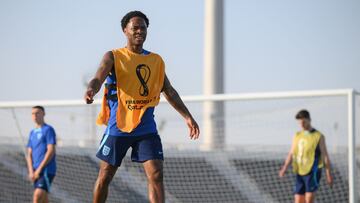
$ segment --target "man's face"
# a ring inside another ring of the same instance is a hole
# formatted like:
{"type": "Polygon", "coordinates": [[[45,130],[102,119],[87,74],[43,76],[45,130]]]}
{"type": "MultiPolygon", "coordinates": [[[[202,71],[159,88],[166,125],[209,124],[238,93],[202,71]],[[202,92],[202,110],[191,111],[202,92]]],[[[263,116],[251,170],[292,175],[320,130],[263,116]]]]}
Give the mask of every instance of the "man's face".
{"type": "Polygon", "coordinates": [[[296,120],[298,121],[298,122],[301,128],[301,129],[305,130],[309,130],[311,126],[311,122],[310,119],[305,118],[301,118],[296,120]]]}
{"type": "Polygon", "coordinates": [[[39,124],[43,123],[44,119],[44,117],[45,113],[40,109],[36,108],[33,108],[32,111],[32,119],[35,123],[39,124]]]}
{"type": "Polygon", "coordinates": [[[147,32],[147,27],[144,19],[139,17],[132,17],[129,22],[123,31],[127,37],[129,42],[133,45],[138,45],[138,46],[143,44],[146,38],[147,32]]]}

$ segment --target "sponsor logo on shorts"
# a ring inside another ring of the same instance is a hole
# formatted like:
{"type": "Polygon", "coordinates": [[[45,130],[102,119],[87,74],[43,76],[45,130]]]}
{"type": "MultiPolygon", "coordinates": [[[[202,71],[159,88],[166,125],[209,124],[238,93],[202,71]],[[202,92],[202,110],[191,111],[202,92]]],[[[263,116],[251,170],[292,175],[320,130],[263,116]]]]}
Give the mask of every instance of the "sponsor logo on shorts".
{"type": "Polygon", "coordinates": [[[158,154],[163,154],[163,152],[161,151],[159,151],[158,154]]]}
{"type": "Polygon", "coordinates": [[[102,150],[102,154],[105,156],[109,155],[110,149],[108,146],[104,145],[103,149],[102,150]]]}

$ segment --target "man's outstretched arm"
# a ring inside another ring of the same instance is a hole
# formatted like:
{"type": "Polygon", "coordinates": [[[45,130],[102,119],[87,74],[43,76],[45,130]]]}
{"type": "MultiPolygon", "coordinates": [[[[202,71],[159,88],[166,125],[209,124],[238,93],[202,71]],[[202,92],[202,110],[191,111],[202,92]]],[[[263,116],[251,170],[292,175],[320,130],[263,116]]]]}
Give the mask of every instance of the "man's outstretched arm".
{"type": "Polygon", "coordinates": [[[295,148],[295,140],[293,139],[291,148],[285,160],[284,164],[281,168],[279,172],[279,177],[284,177],[286,171],[291,163],[293,154],[294,154],[295,148]]]}
{"type": "Polygon", "coordinates": [[[190,138],[193,139],[197,139],[199,136],[200,132],[199,127],[197,123],[181,99],[179,95],[175,89],[174,89],[170,83],[165,73],[164,85],[162,90],[165,97],[170,104],[184,117],[185,121],[189,128],[190,132],[190,138]]]}
{"type": "Polygon", "coordinates": [[[108,51],[104,56],[96,73],[94,77],[89,83],[87,89],[85,93],[84,98],[87,104],[91,104],[93,102],[93,98],[97,92],[101,89],[101,86],[107,76],[111,70],[114,64],[114,57],[112,52],[110,51],[108,51]]]}

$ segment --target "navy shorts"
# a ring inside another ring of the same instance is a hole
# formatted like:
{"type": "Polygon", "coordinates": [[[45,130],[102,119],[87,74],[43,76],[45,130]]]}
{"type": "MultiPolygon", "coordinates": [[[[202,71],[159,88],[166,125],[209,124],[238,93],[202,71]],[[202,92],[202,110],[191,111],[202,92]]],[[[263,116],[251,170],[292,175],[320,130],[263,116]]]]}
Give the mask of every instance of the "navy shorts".
{"type": "Polygon", "coordinates": [[[318,189],[320,180],[321,178],[321,169],[318,169],[318,170],[310,172],[308,175],[300,176],[302,175],[296,175],[296,181],[294,193],[297,194],[303,195],[308,192],[314,192],[318,189]]]}
{"type": "Polygon", "coordinates": [[[52,183],[55,176],[56,175],[51,174],[47,174],[46,172],[42,174],[40,174],[40,176],[34,183],[34,187],[35,189],[38,188],[45,190],[47,192],[51,191],[50,190],[51,184],[52,183]]]}
{"type": "Polygon", "coordinates": [[[156,159],[163,160],[163,153],[161,141],[159,134],[146,134],[148,135],[134,136],[118,136],[104,135],[101,142],[100,146],[96,155],[98,158],[108,163],[113,166],[120,166],[123,159],[127,152],[130,147],[132,148],[131,159],[132,161],[141,163],[150,160],[154,160],[156,159]]]}

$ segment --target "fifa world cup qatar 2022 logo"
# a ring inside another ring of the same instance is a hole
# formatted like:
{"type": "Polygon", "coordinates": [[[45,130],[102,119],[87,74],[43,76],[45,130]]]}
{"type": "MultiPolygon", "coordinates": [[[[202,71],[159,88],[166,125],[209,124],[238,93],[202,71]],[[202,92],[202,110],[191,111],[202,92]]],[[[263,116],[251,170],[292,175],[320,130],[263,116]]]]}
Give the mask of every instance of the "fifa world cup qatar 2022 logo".
{"type": "Polygon", "coordinates": [[[138,78],[140,82],[139,93],[140,95],[145,97],[148,96],[149,92],[149,87],[148,89],[147,83],[150,77],[151,73],[150,68],[145,64],[139,64],[136,68],[136,73],[138,78]]]}

